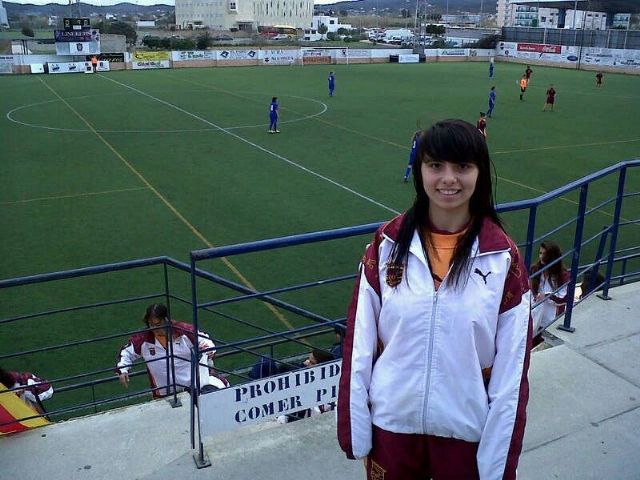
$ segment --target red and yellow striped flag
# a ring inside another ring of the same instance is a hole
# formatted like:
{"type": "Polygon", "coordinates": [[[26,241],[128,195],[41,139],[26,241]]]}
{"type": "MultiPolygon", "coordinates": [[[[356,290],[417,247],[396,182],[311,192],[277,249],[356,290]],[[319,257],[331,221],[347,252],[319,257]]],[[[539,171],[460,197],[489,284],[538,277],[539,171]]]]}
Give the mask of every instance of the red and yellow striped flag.
{"type": "Polygon", "coordinates": [[[39,414],[35,410],[24,402],[13,392],[8,391],[4,384],[0,383],[0,435],[18,432],[50,424],[45,418],[41,417],[19,421],[18,419],[31,417],[39,414]]]}

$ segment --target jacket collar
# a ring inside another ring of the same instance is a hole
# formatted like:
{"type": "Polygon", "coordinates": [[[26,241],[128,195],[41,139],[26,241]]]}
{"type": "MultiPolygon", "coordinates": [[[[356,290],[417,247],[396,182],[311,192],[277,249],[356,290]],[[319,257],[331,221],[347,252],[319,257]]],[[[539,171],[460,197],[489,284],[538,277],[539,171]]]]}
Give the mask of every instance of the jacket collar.
{"type": "MultiPolygon", "coordinates": [[[[485,218],[476,242],[477,251],[475,247],[473,250],[480,254],[509,250],[512,246],[507,235],[502,228],[489,219],[485,218]]],[[[405,215],[404,213],[397,216],[391,220],[382,227],[382,234],[395,243],[397,240],[402,222],[405,215]]],[[[414,242],[418,238],[414,235],[414,242]]]]}

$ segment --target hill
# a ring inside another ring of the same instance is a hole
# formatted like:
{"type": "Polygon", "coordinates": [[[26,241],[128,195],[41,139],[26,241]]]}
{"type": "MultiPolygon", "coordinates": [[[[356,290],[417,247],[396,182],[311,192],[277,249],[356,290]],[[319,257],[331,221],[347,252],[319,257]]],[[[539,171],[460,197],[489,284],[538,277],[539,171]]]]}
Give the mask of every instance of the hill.
{"type": "MultiPolygon", "coordinates": [[[[459,12],[480,12],[481,4],[483,13],[495,13],[496,9],[496,2],[492,0],[429,0],[428,4],[429,6],[428,11],[435,13],[446,13],[448,4],[448,13],[453,14],[459,12]]],[[[336,2],[335,4],[316,6],[316,8],[321,7],[329,7],[333,9],[343,10],[356,9],[364,9],[365,11],[390,9],[393,10],[399,10],[403,8],[415,9],[416,2],[412,0],[358,0],[356,1],[336,2]]],[[[424,8],[424,3],[420,2],[420,9],[424,8]]]]}
{"type": "Polygon", "coordinates": [[[107,13],[117,15],[136,15],[140,16],[155,15],[160,15],[174,11],[175,7],[170,5],[160,4],[152,5],[148,6],[129,3],[120,3],[115,5],[105,6],[99,6],[80,2],[79,7],[74,4],[73,6],[50,3],[45,5],[23,4],[3,1],[3,5],[6,9],[9,18],[26,16],[28,15],[41,16],[78,17],[76,16],[106,15],[107,13]]]}

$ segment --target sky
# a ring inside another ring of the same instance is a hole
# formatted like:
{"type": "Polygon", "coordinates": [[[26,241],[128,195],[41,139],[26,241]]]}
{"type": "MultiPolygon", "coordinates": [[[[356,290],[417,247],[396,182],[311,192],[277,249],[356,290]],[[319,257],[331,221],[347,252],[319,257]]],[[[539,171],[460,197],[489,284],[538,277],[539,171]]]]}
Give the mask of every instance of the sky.
{"type": "MultiPolygon", "coordinates": [[[[43,5],[51,3],[56,3],[64,5],[68,5],[68,0],[9,0],[13,3],[28,4],[43,5]]],[[[127,0],[127,3],[142,5],[152,5],[157,4],[174,5],[174,0],[127,0]]],[[[92,4],[98,6],[105,6],[123,3],[123,0],[81,0],[85,3],[92,4]]],[[[339,0],[314,0],[317,5],[334,3],[339,0]]]]}

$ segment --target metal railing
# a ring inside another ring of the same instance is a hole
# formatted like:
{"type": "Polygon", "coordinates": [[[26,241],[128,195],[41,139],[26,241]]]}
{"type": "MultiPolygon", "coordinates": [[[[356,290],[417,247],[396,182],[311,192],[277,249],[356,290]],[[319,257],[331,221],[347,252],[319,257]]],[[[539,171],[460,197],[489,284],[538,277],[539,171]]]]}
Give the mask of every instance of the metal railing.
{"type": "MultiPolygon", "coordinates": [[[[19,343],[15,350],[0,352],[2,366],[24,365],[54,385],[55,395],[45,405],[54,421],[148,399],[153,389],[146,385],[144,364],[132,373],[132,387],[126,392],[118,385],[113,358],[118,350],[116,342],[147,329],[131,330],[130,321],[120,319],[142,311],[141,306],[151,302],[165,302],[172,312],[182,312],[183,318],[190,315],[197,329],[210,332],[217,349],[215,369],[233,384],[247,382],[251,366],[264,355],[289,368],[297,366],[311,348],[329,349],[335,338],[334,327],[343,325],[358,259],[371,235],[382,223],[284,237],[191,252],[189,265],[164,256],[0,281],[0,294],[5,298],[27,298],[46,297],[53,307],[29,312],[30,304],[19,302],[11,314],[4,306],[0,321],[0,335],[9,335],[23,325],[34,328],[29,322],[45,323],[47,328],[60,328],[61,317],[65,328],[84,330],[46,345],[47,335],[35,336],[31,343],[19,343]],[[258,276],[265,286],[259,289],[240,276],[240,282],[214,272],[221,261],[230,266],[230,259],[267,270],[258,276]],[[106,298],[97,298],[89,292],[98,280],[103,284],[123,284],[106,298]],[[80,301],[64,306],[59,290],[68,287],[80,301]],[[52,376],[48,369],[64,363],[64,374],[52,376]],[[109,326],[98,334],[90,326],[109,326]],[[91,359],[81,363],[73,361],[77,358],[91,359]],[[315,276],[316,269],[328,274],[315,276]],[[270,262],[278,268],[267,268],[270,262]]],[[[525,264],[531,265],[536,245],[546,238],[562,239],[565,245],[572,245],[563,254],[572,280],[566,285],[568,301],[561,328],[572,331],[573,298],[577,280],[587,272],[593,280],[583,289],[586,296],[601,290],[601,298],[608,298],[610,287],[640,279],[639,219],[628,219],[622,213],[638,214],[640,192],[632,191],[630,177],[639,173],[640,159],[611,166],[533,199],[502,204],[497,208],[507,223],[517,227],[509,230],[524,253],[525,264]],[[554,216],[545,215],[547,207],[554,209],[554,216]],[[602,279],[597,282],[595,272],[602,270],[602,279]],[[563,208],[558,210],[556,202],[562,202],[563,208]]],[[[159,360],[168,362],[168,372],[177,358],[170,354],[159,360]]],[[[200,392],[198,375],[190,388],[200,392]]],[[[201,352],[196,344],[192,358],[200,358],[201,352]]]]}

